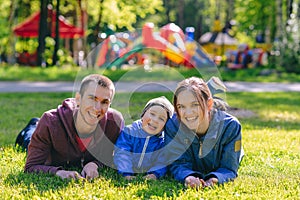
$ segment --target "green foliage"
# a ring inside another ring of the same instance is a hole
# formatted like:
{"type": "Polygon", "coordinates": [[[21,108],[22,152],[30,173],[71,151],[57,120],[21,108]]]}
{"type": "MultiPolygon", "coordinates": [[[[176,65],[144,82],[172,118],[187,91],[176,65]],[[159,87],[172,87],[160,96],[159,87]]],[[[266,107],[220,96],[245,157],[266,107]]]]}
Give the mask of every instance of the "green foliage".
{"type": "Polygon", "coordinates": [[[253,68],[238,70],[230,70],[226,68],[220,68],[220,73],[224,81],[236,81],[257,82],[300,82],[300,78],[299,74],[293,73],[289,73],[285,72],[285,70],[281,68],[276,69],[272,69],[269,67],[259,67],[257,68],[253,68]]]}
{"type": "Polygon", "coordinates": [[[266,30],[271,28],[272,23],[272,18],[274,14],[273,9],[269,9],[274,7],[275,3],[275,1],[271,0],[236,0],[235,3],[235,19],[237,20],[238,24],[238,30],[239,32],[243,32],[250,36],[254,39],[257,35],[258,34],[263,34],[266,30]]]}
{"type": "Polygon", "coordinates": [[[278,44],[281,55],[280,54],[279,58],[281,61],[281,65],[285,68],[287,72],[294,72],[300,74],[300,34],[298,30],[300,25],[300,17],[298,17],[294,14],[291,14],[289,21],[288,19],[288,24],[286,28],[286,31],[284,31],[283,40],[282,38],[283,41],[278,44]]]}
{"type": "MultiPolygon", "coordinates": [[[[0,103],[2,110],[0,114],[0,186],[1,190],[0,195],[1,199],[181,199],[185,200],[198,199],[300,199],[300,185],[299,178],[300,158],[299,154],[300,132],[298,126],[300,119],[300,115],[298,103],[300,99],[300,94],[283,92],[273,93],[229,93],[225,96],[231,107],[247,109],[253,111],[256,115],[238,117],[242,124],[243,146],[246,154],[239,170],[239,176],[235,181],[209,189],[200,190],[188,189],[168,176],[158,181],[145,181],[140,177],[136,180],[130,182],[126,181],[113,170],[104,168],[100,170],[100,177],[90,182],[80,180],[78,181],[64,180],[48,174],[27,174],[22,172],[25,163],[26,153],[20,152],[13,147],[14,140],[17,134],[27,123],[31,117],[40,115],[44,111],[55,107],[65,98],[72,95],[68,93],[32,93],[28,94],[22,93],[1,94],[0,103]]],[[[131,96],[126,93],[118,93],[112,106],[125,113],[129,106],[124,99],[131,97],[129,103],[130,112],[124,116],[128,125],[132,119],[137,119],[147,99],[164,94],[162,93],[136,93],[131,96]]],[[[172,93],[164,93],[168,98],[172,97],[172,93]]]]}
{"type": "Polygon", "coordinates": [[[101,25],[107,24],[114,30],[125,28],[129,30],[133,30],[133,24],[135,24],[138,17],[143,19],[148,15],[152,15],[159,11],[163,11],[163,4],[162,0],[155,0],[133,1],[116,0],[112,1],[104,0],[102,5],[99,1],[91,0],[93,1],[88,1],[87,9],[88,13],[92,18],[94,23],[98,21],[100,6],[103,9],[101,25]]]}

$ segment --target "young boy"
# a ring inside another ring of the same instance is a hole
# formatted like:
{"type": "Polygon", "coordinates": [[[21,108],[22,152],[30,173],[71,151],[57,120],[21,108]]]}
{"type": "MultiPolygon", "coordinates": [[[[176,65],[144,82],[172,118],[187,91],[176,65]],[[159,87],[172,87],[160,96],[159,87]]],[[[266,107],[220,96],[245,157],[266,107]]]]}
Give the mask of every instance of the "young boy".
{"type": "Polygon", "coordinates": [[[116,143],[114,155],[114,162],[119,173],[123,175],[125,179],[132,180],[139,173],[146,174],[142,178],[155,180],[165,175],[167,169],[164,163],[163,149],[164,143],[164,128],[167,121],[173,114],[174,110],[173,106],[166,97],[162,96],[150,100],[144,108],[140,119],[125,127],[118,138],[116,143]]]}

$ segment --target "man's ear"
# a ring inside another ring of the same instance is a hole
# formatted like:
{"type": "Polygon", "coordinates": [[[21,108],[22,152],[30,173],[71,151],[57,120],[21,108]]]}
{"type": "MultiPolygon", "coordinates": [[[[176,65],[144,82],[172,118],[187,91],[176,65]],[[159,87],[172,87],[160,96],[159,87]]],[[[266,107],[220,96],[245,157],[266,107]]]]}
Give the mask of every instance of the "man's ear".
{"type": "Polygon", "coordinates": [[[77,92],[76,91],[75,98],[77,106],[81,105],[80,104],[81,99],[81,95],[77,92]]]}
{"type": "Polygon", "coordinates": [[[213,107],[214,102],[213,98],[209,98],[208,101],[208,108],[210,111],[213,107]]]}

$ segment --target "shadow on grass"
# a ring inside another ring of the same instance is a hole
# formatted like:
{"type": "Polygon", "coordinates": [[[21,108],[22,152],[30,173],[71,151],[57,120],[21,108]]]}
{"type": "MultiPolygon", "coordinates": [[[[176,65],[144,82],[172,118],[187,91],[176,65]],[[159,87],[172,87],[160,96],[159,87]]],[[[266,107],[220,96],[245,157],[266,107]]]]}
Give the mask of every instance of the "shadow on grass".
{"type": "Polygon", "coordinates": [[[166,176],[158,180],[146,180],[142,178],[145,174],[140,174],[136,176],[136,179],[130,181],[126,180],[119,174],[114,170],[109,168],[105,168],[99,173],[103,174],[101,176],[105,179],[109,179],[110,181],[110,186],[117,188],[120,190],[124,190],[124,192],[131,189],[136,188],[134,195],[144,199],[150,199],[154,197],[167,198],[178,196],[182,191],[186,189],[183,185],[183,184],[173,179],[170,175],[166,175],[166,176]]]}
{"type": "Polygon", "coordinates": [[[46,174],[42,173],[38,174],[32,174],[21,172],[16,173],[18,174],[12,173],[14,174],[9,174],[5,180],[4,181],[5,184],[17,187],[27,188],[27,191],[37,190],[38,192],[43,193],[47,191],[54,191],[58,189],[61,189],[68,186],[73,181],[69,180],[63,180],[60,178],[50,174],[46,174]]]}
{"type": "Polygon", "coordinates": [[[136,179],[132,181],[127,181],[113,169],[109,168],[104,168],[99,170],[100,177],[90,182],[83,180],[72,180],[64,179],[64,180],[59,177],[49,174],[41,173],[37,174],[33,174],[25,173],[21,171],[16,173],[12,173],[8,175],[4,181],[5,185],[9,185],[15,188],[24,188],[21,193],[24,195],[28,195],[28,193],[35,193],[35,191],[42,195],[48,192],[52,193],[53,192],[58,191],[58,193],[65,191],[64,188],[67,188],[72,190],[77,191],[78,187],[82,188],[83,190],[87,190],[90,194],[94,194],[97,196],[99,192],[99,189],[104,191],[114,189],[126,194],[130,193],[134,196],[146,199],[150,199],[155,196],[156,197],[165,198],[170,197],[177,196],[185,189],[183,185],[173,179],[168,175],[160,180],[143,180],[142,175],[138,175],[136,179]]]}

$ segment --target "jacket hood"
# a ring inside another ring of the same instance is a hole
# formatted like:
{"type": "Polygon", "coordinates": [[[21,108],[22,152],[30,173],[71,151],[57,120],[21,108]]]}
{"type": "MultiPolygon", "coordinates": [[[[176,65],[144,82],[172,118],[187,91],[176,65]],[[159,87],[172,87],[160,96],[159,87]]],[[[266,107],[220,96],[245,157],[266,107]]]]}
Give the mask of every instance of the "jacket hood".
{"type": "Polygon", "coordinates": [[[76,102],[74,98],[68,98],[63,101],[61,105],[58,106],[57,110],[59,117],[60,121],[61,121],[70,140],[74,140],[74,141],[71,142],[75,142],[75,136],[76,132],[74,122],[74,117],[78,110],[76,107],[76,102]]]}
{"type": "MultiPolygon", "coordinates": [[[[74,115],[75,117],[78,111],[78,110],[75,98],[68,98],[63,101],[62,105],[59,105],[57,109],[60,121],[61,121],[69,138],[72,143],[77,143],[76,140],[76,135],[77,131],[75,127],[75,120],[74,115]]],[[[97,128],[99,128],[99,130],[94,136],[98,139],[92,143],[95,143],[99,141],[102,137],[104,134],[104,127],[106,126],[107,118],[108,118],[107,113],[106,113],[102,119],[101,119],[97,128]]],[[[112,109],[110,107],[108,111],[110,113],[112,109]]]]}

